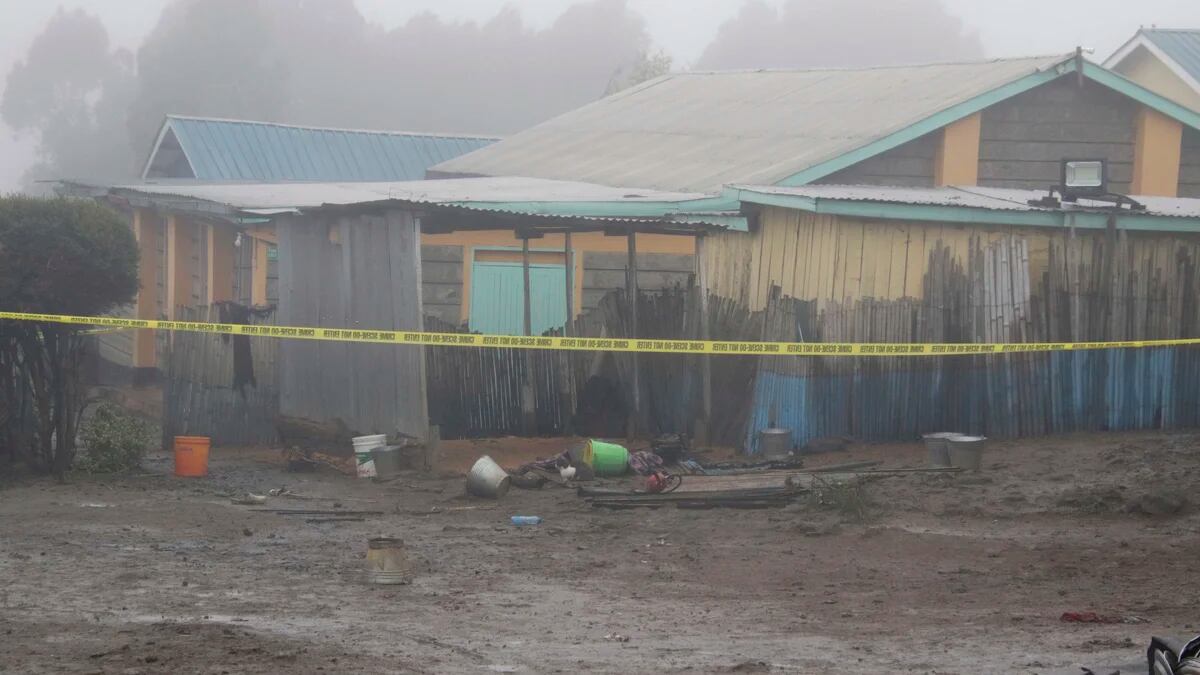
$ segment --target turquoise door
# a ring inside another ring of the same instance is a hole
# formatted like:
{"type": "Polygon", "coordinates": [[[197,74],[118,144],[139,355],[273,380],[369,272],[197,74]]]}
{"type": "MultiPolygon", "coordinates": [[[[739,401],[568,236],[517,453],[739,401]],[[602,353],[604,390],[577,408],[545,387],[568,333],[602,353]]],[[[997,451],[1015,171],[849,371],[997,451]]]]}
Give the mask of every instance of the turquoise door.
{"type": "MultiPolygon", "coordinates": [[[[490,334],[522,335],[524,318],[523,271],[520,263],[476,262],[472,265],[470,297],[469,326],[472,331],[490,334]]],[[[530,265],[531,311],[532,335],[540,335],[551,328],[562,328],[566,319],[565,292],[565,268],[561,265],[530,265]]]]}

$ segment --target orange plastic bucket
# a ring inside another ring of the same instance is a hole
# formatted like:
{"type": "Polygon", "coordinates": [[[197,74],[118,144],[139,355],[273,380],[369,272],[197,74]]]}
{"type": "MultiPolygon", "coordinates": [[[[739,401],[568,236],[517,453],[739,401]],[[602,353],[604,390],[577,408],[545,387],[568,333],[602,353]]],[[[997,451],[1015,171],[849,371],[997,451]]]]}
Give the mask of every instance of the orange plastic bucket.
{"type": "Polygon", "coordinates": [[[208,462],[210,443],[210,437],[188,436],[175,436],[174,441],[174,472],[176,476],[189,477],[202,477],[208,475],[208,462]]]}

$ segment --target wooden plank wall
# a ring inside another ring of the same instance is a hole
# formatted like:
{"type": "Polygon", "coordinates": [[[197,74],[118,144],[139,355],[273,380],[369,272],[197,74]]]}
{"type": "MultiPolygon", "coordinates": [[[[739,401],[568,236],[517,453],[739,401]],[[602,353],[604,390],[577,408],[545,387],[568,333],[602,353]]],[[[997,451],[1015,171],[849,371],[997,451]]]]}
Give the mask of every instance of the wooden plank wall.
{"type": "MultiPolygon", "coordinates": [[[[337,217],[296,216],[282,219],[276,229],[280,238],[280,323],[285,325],[408,330],[421,330],[421,269],[415,221],[410,212],[395,210],[384,213],[337,217]]],[[[421,347],[288,340],[281,343],[280,410],[283,415],[321,421],[339,419],[357,433],[401,433],[423,438],[427,431],[424,361],[421,347]]]]}
{"type": "MultiPolygon", "coordinates": [[[[270,338],[251,338],[251,352],[257,386],[245,388],[244,393],[233,390],[233,344],[228,337],[198,333],[175,333],[162,365],[163,379],[163,448],[171,448],[171,437],[178,435],[197,435],[210,437],[216,446],[263,446],[273,444],[277,439],[275,420],[278,412],[277,357],[281,341],[270,338]]],[[[220,321],[216,308],[199,307],[179,309],[179,319],[189,321],[220,321]]],[[[254,319],[253,323],[272,323],[272,321],[254,319]]]]}
{"type": "Polygon", "coordinates": [[[1180,165],[1179,187],[1177,196],[1182,197],[1200,198],[1200,131],[1189,127],[1185,126],[1183,132],[1180,165]]]}
{"type": "Polygon", "coordinates": [[[463,247],[451,245],[421,245],[421,251],[423,304],[425,315],[435,317],[441,321],[454,326],[461,324],[461,316],[463,297],[463,247]]]}
{"type": "MultiPolygon", "coordinates": [[[[767,335],[780,340],[878,342],[992,342],[1099,341],[1200,336],[1196,297],[1200,297],[1200,236],[1189,234],[1009,227],[981,228],[829,217],[771,208],[760,221],[762,227],[750,237],[714,236],[707,245],[714,293],[740,299],[766,315],[767,335]],[[802,309],[791,309],[789,303],[805,303],[802,309]]],[[[999,436],[1023,436],[1075,430],[1178,428],[1200,424],[1200,399],[1192,379],[1200,364],[1200,349],[1176,348],[918,359],[883,358],[834,360],[767,358],[760,365],[746,443],[753,447],[755,431],[775,421],[795,429],[799,440],[835,433],[879,439],[910,439],[933,430],[967,431],[999,436]]]]}
{"type": "Polygon", "coordinates": [[[882,185],[916,187],[931,187],[934,183],[934,163],[942,131],[938,130],[858,163],[817,181],[823,184],[854,185],[882,185]]]}
{"type": "Polygon", "coordinates": [[[1060,182],[1060,161],[1064,159],[1097,158],[1108,160],[1111,190],[1127,194],[1132,176],[1136,119],[1139,103],[1098,84],[1087,83],[1080,90],[1074,77],[1054,81],[987,108],[983,111],[980,138],[979,185],[992,187],[1042,189],[1060,182]]]}
{"type": "MultiPolygon", "coordinates": [[[[583,255],[582,310],[591,310],[596,308],[603,297],[614,290],[624,288],[628,258],[627,253],[584,251],[583,255]]],[[[686,287],[694,270],[694,256],[689,255],[654,253],[638,253],[638,288],[647,292],[677,287],[686,287]]]]}

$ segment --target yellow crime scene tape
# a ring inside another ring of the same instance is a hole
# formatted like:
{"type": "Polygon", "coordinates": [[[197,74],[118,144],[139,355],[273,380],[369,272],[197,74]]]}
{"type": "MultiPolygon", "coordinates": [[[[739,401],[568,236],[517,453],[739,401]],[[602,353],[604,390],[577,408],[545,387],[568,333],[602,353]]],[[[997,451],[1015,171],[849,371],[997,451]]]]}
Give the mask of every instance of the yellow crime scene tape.
{"type": "Polygon", "coordinates": [[[325,341],[451,347],[692,354],[697,355],[761,355],[833,357],[866,356],[904,357],[1024,353],[1200,345],[1200,338],[1101,342],[1004,343],[803,343],[563,337],[544,337],[408,331],[254,325],[25,313],[0,311],[0,320],[11,320],[97,326],[100,331],[135,329],[145,329],[325,341]]]}

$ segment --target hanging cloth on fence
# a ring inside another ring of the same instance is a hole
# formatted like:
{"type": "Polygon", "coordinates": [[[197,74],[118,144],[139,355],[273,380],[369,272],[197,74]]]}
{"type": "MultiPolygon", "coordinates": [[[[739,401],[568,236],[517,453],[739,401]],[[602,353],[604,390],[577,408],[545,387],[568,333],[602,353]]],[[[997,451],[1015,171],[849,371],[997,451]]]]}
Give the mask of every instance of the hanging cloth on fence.
{"type": "MultiPolygon", "coordinates": [[[[245,386],[258,387],[254,372],[250,338],[245,335],[222,335],[223,340],[227,342],[232,338],[233,346],[233,379],[232,388],[236,390],[245,398],[245,386]]],[[[259,318],[267,316],[274,312],[276,307],[252,308],[229,300],[216,303],[219,314],[219,321],[223,323],[248,324],[252,318],[259,318]]]]}

